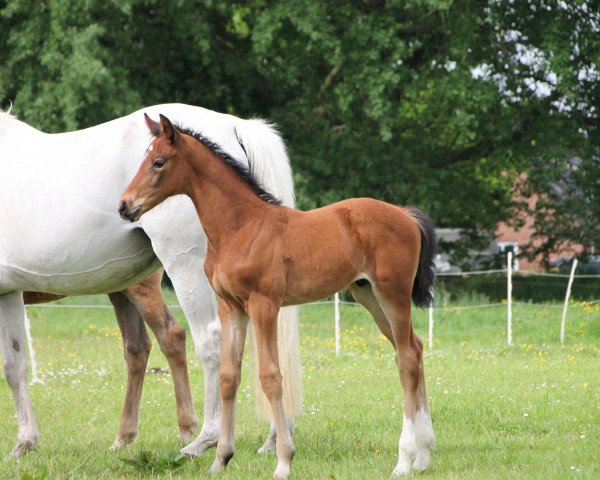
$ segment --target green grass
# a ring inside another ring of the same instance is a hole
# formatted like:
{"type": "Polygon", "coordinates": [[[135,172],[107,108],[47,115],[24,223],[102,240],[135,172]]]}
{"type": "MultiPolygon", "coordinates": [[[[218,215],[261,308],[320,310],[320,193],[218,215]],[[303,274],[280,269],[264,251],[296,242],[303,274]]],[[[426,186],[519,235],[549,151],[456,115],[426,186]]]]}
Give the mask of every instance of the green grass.
{"type": "MultiPolygon", "coordinates": [[[[437,445],[429,472],[413,476],[428,479],[600,478],[598,452],[600,438],[600,304],[576,303],[569,308],[565,346],[558,344],[561,305],[515,305],[512,348],[506,346],[506,308],[462,309],[452,305],[435,312],[435,340],[433,350],[426,349],[425,367],[437,445]]],[[[18,460],[0,461],[0,478],[20,479],[205,478],[215,452],[193,461],[179,461],[174,399],[170,376],[147,374],[137,443],[115,453],[108,450],[116,433],[125,385],[125,371],[118,328],[110,309],[29,308],[40,372],[46,384],[30,386],[41,437],[37,450],[18,460]]],[[[344,479],[389,478],[397,460],[397,445],[401,428],[402,396],[392,351],[362,307],[342,306],[341,355],[334,356],[332,305],[302,306],[301,319],[305,413],[297,419],[296,452],[293,469],[293,478],[344,479]]],[[[255,455],[268,426],[256,419],[247,369],[239,392],[236,453],[225,473],[216,477],[224,479],[270,479],[275,466],[275,457],[255,455]]],[[[0,450],[3,456],[12,449],[17,429],[13,400],[6,382],[0,382],[0,450]]],[[[202,412],[202,372],[188,340],[193,388],[198,412],[202,412]]],[[[414,311],[415,328],[427,344],[427,312],[414,311]]],[[[65,299],[58,304],[107,303],[104,296],[65,299]]],[[[156,345],[150,357],[149,367],[168,368],[156,345]]],[[[176,303],[170,293],[168,303],[176,303]]],[[[183,321],[179,309],[173,311],[183,321]]]]}

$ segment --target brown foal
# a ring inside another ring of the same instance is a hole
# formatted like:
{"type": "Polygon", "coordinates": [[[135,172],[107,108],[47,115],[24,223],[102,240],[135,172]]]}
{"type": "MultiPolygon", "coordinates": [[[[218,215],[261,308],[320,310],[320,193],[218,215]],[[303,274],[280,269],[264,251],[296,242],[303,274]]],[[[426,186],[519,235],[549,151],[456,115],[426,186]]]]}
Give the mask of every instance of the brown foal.
{"type": "Polygon", "coordinates": [[[220,373],[220,388],[223,406],[222,421],[216,457],[210,472],[222,471],[233,455],[235,404],[247,327],[250,320],[255,331],[261,386],[271,405],[277,433],[275,478],[289,478],[294,447],[284,413],[277,347],[277,313],[282,306],[305,303],[326,297],[348,286],[356,300],[368,309],[378,326],[394,347],[404,395],[404,412],[398,463],[393,473],[398,475],[428,468],[434,439],[425,386],[422,343],[413,331],[411,320],[411,297],[418,306],[428,306],[432,301],[434,233],[430,220],[417,209],[401,208],[371,199],[351,199],[308,212],[283,207],[255,181],[250,173],[200,134],[173,126],[167,118],[161,115],[159,124],[146,117],[149,129],[155,137],[138,172],[122,196],[118,210],[123,218],[134,221],[168,197],[184,193],[192,199],[208,239],[205,273],[220,298],[219,313],[222,329],[222,353],[220,373]]]}

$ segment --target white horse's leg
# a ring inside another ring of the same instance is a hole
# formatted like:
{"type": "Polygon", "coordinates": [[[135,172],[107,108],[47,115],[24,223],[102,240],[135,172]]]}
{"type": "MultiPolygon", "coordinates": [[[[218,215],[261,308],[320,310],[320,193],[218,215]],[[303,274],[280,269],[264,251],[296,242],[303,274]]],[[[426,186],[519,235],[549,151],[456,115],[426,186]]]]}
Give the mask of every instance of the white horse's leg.
{"type": "Polygon", "coordinates": [[[217,315],[217,302],[216,297],[203,273],[200,269],[196,274],[193,283],[175,275],[170,277],[177,292],[193,292],[193,298],[184,294],[178,295],[179,301],[189,323],[196,352],[203,364],[204,376],[204,392],[203,423],[200,433],[196,439],[187,446],[181,450],[183,454],[191,456],[199,456],[211,447],[216,446],[218,441],[221,421],[221,403],[219,389],[219,379],[221,344],[221,327],[217,315]]]}
{"type": "Polygon", "coordinates": [[[4,370],[7,382],[11,388],[17,411],[18,429],[17,443],[10,454],[18,458],[35,447],[39,437],[38,431],[34,416],[32,404],[28,390],[27,377],[28,366],[27,361],[27,347],[24,323],[25,312],[22,293],[17,291],[9,294],[0,295],[0,348],[2,352],[4,370]]]}
{"type": "Polygon", "coordinates": [[[204,417],[200,433],[194,441],[182,450],[183,455],[198,456],[218,443],[221,418],[221,409],[219,389],[219,376],[221,345],[221,329],[217,313],[217,298],[204,273],[204,262],[206,254],[206,238],[197,219],[194,207],[189,198],[180,196],[169,199],[142,217],[144,230],[150,238],[154,249],[173,285],[181,307],[189,323],[196,352],[203,364],[204,374],[204,417]],[[177,216],[167,213],[177,211],[177,216]]]}

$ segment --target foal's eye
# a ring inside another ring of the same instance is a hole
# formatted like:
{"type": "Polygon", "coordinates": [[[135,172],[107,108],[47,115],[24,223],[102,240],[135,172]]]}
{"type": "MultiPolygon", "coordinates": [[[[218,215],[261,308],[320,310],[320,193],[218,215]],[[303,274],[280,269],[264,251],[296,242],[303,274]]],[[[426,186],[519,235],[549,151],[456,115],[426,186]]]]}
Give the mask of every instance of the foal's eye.
{"type": "Polygon", "coordinates": [[[153,168],[159,169],[163,167],[165,164],[165,160],[161,159],[156,159],[152,164],[153,168]]]}

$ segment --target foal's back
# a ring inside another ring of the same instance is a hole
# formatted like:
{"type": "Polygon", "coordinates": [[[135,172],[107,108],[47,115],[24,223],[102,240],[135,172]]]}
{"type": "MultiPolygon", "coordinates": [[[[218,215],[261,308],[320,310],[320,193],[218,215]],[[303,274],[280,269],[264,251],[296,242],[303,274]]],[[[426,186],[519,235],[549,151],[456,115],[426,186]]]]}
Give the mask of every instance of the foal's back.
{"type": "Polygon", "coordinates": [[[418,225],[407,210],[387,203],[368,198],[357,198],[346,200],[321,208],[305,212],[288,209],[277,209],[273,223],[279,231],[267,233],[281,240],[271,243],[275,258],[279,258],[285,272],[287,286],[284,304],[302,303],[325,297],[342,289],[358,278],[386,277],[388,270],[392,276],[399,270],[406,272],[412,280],[418,265],[421,238],[418,225]]]}

